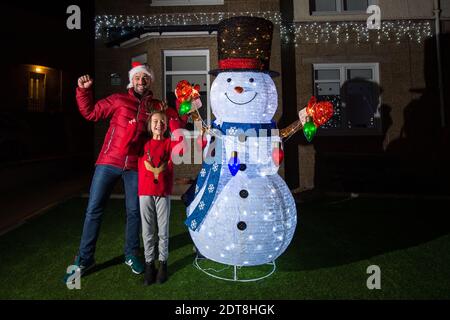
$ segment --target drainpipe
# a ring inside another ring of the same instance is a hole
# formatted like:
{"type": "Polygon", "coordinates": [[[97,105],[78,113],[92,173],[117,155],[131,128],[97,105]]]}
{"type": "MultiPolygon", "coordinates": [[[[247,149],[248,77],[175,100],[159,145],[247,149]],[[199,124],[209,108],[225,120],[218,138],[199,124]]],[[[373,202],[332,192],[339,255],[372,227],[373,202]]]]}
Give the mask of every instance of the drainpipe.
{"type": "Polygon", "coordinates": [[[435,21],[436,45],[437,55],[438,73],[439,95],[440,104],[441,122],[441,127],[444,128],[446,127],[445,102],[444,95],[444,87],[443,78],[442,65],[441,48],[440,39],[441,29],[440,16],[441,12],[440,5],[440,0],[434,0],[434,11],[433,9],[435,21]]]}

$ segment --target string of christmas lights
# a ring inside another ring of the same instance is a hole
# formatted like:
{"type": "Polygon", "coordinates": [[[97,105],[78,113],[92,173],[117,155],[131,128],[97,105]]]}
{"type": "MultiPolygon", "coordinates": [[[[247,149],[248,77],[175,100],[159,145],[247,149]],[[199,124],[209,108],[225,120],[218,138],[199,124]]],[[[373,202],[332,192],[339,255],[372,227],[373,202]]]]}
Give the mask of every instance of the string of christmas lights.
{"type": "Polygon", "coordinates": [[[433,35],[432,23],[428,21],[417,21],[407,20],[385,21],[381,22],[381,29],[369,30],[365,22],[305,22],[286,25],[282,23],[282,17],[280,12],[266,11],[262,12],[223,12],[201,13],[160,14],[150,15],[100,15],[95,17],[95,25],[96,39],[110,38],[112,29],[115,34],[125,35],[145,26],[149,26],[204,25],[216,24],[224,19],[237,16],[248,16],[261,17],[271,21],[279,28],[280,36],[284,43],[293,43],[297,46],[302,43],[334,43],[339,44],[343,42],[356,41],[357,44],[370,42],[373,38],[377,44],[395,41],[398,45],[403,40],[415,41],[419,44],[433,35]]]}
{"type": "Polygon", "coordinates": [[[365,22],[342,22],[332,23],[328,22],[322,23],[315,22],[309,23],[297,23],[287,28],[279,29],[284,41],[290,42],[289,34],[295,35],[293,41],[297,47],[301,43],[334,43],[338,44],[355,40],[357,44],[370,42],[373,38],[377,44],[394,41],[399,45],[403,39],[414,41],[420,44],[427,38],[431,37],[433,34],[432,24],[428,21],[396,20],[398,21],[384,21],[381,25],[381,29],[370,30],[365,22]]]}
{"type": "Polygon", "coordinates": [[[263,11],[265,12],[223,12],[201,13],[181,13],[167,14],[145,15],[100,15],[95,17],[95,24],[96,38],[99,39],[104,37],[109,38],[111,29],[120,30],[120,34],[122,35],[140,28],[144,26],[163,26],[186,25],[207,25],[216,24],[222,20],[225,19],[237,16],[244,16],[261,17],[271,21],[276,25],[281,25],[281,13],[279,12],[263,11]]]}

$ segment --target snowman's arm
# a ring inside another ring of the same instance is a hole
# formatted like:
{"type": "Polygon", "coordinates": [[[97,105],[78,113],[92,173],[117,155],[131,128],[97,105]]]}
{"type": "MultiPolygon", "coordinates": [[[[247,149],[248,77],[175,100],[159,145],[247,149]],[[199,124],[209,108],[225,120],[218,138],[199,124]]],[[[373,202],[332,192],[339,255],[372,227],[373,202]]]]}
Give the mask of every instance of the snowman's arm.
{"type": "Polygon", "coordinates": [[[192,118],[192,119],[199,130],[204,131],[205,131],[209,128],[203,124],[203,120],[200,115],[197,111],[193,111],[195,112],[190,113],[190,115],[192,118]]]}
{"type": "Polygon", "coordinates": [[[195,112],[190,113],[191,116],[193,121],[195,122],[200,121],[201,123],[202,119],[199,113],[195,112]]]}
{"type": "Polygon", "coordinates": [[[306,112],[306,108],[303,108],[299,113],[299,120],[298,120],[287,127],[280,130],[280,137],[284,139],[285,138],[287,138],[291,136],[303,128],[303,127],[306,122],[307,113],[306,112]]]}

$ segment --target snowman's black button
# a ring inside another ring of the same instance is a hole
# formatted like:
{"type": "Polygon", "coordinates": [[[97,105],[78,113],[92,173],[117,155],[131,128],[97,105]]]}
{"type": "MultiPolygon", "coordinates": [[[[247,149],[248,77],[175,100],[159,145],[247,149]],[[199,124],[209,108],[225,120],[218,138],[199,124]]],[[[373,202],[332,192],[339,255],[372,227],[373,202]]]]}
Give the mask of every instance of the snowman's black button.
{"type": "Polygon", "coordinates": [[[240,166],[239,170],[241,171],[245,171],[247,168],[246,164],[240,164],[240,166]]]}
{"type": "Polygon", "coordinates": [[[241,190],[239,193],[240,197],[245,199],[246,198],[250,195],[249,194],[247,190],[241,190]]]}
{"type": "Polygon", "coordinates": [[[153,182],[155,183],[153,184],[158,184],[158,180],[156,179],[155,178],[153,182]]]}
{"type": "Polygon", "coordinates": [[[238,221],[237,227],[240,231],[244,231],[247,227],[246,223],[242,221],[240,221],[239,223],[238,221]]]}

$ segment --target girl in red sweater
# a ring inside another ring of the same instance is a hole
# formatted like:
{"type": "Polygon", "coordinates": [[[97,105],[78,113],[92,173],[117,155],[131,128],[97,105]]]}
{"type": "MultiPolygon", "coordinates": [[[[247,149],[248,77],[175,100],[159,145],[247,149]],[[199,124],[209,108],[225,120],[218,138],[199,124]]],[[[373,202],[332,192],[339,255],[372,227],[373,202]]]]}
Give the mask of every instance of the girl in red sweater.
{"type": "MultiPolygon", "coordinates": [[[[142,235],[145,252],[145,259],[146,263],[145,267],[144,284],[149,285],[155,282],[162,283],[166,281],[168,277],[167,272],[167,267],[169,236],[170,196],[172,192],[173,182],[173,169],[172,154],[173,148],[181,141],[174,141],[169,137],[167,110],[163,112],[163,108],[158,108],[159,110],[152,112],[146,124],[146,128],[150,137],[139,154],[138,163],[138,191],[142,224],[142,235]],[[159,261],[159,267],[157,271],[155,265],[155,244],[158,243],[159,261]]],[[[129,141],[132,142],[137,126],[135,121],[131,120],[128,125],[129,141]]],[[[170,120],[170,128],[174,130],[183,126],[184,121],[177,117],[170,120]]],[[[128,148],[132,147],[131,143],[128,148]]]]}

